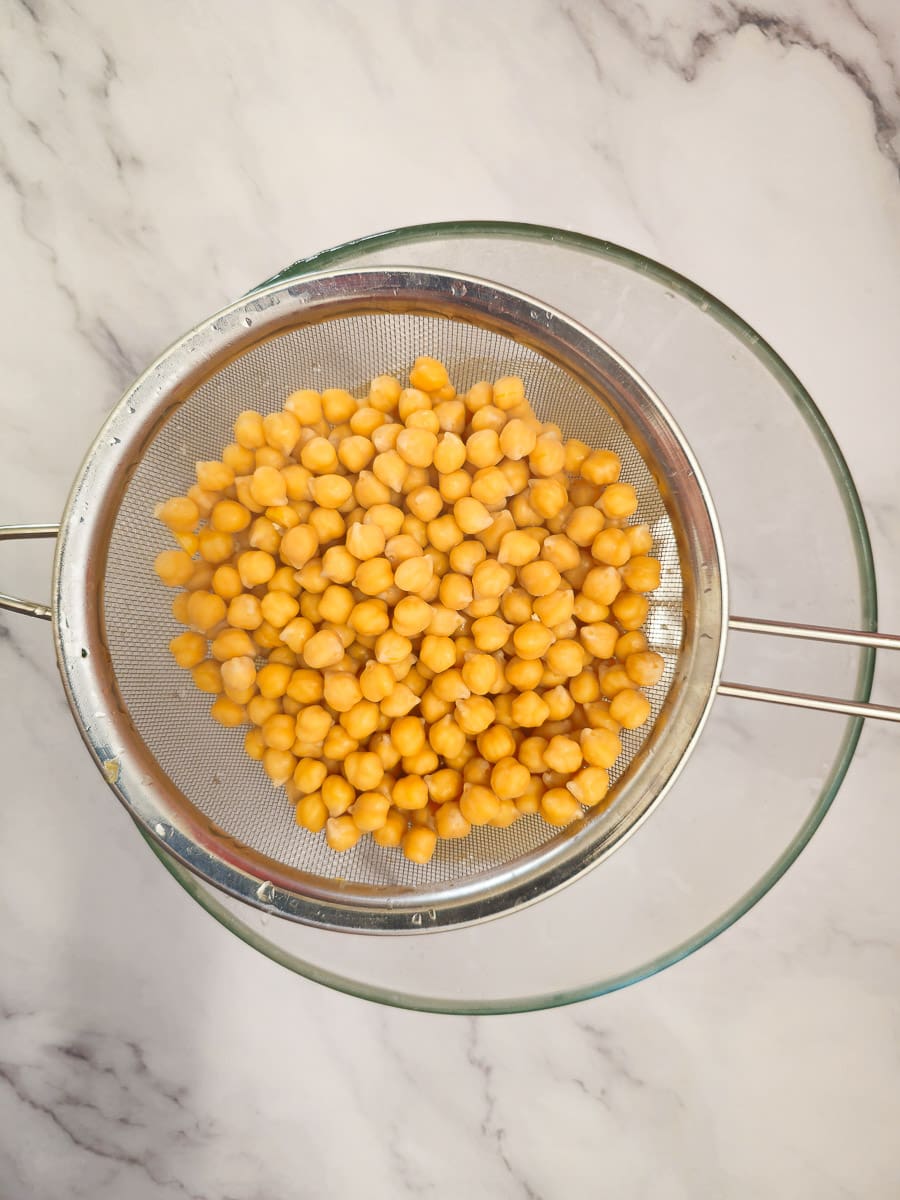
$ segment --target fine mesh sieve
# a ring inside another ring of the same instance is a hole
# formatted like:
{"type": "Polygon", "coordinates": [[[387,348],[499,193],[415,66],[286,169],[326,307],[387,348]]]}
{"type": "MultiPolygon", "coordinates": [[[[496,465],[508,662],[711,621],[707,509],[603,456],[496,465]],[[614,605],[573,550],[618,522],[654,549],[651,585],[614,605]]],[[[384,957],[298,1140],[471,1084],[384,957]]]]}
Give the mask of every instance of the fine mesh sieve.
{"type": "Polygon", "coordinates": [[[534,299],[476,278],[411,269],[370,269],[310,275],[264,288],[208,320],[167,351],[124,395],[87,455],[60,526],[0,526],[0,539],[58,536],[51,606],[0,594],[0,607],[54,621],[59,668],[80,731],[111,785],[136,821],[174,856],[211,884],[272,913],[319,927],[370,932],[418,932],[479,922],[545,897],[597,864],[637,828],[663,796],[693,748],[716,693],[900,722],[900,708],[719,682],[726,629],[881,648],[900,648],[898,636],[736,617],[726,618],[725,560],[708,490],[689,449],[667,411],[635,372],[597,336],[534,299]],[[504,830],[481,827],[461,841],[440,843],[431,864],[420,866],[366,839],[343,856],[294,824],[291,804],[242,753],[240,734],[212,724],[206,699],[185,683],[165,649],[175,630],[167,594],[150,569],[166,539],[152,512],[159,501],[186,488],[196,463],[221,449],[241,408],[276,409],[297,386],[341,386],[360,393],[373,375],[388,371],[403,377],[420,353],[444,359],[458,388],[509,373],[521,374],[538,415],[591,445],[615,448],[639,497],[638,517],[651,526],[663,583],[652,596],[647,636],[666,661],[663,677],[651,692],[652,720],[640,731],[626,733],[608,804],[559,831],[530,816],[504,830]]]}

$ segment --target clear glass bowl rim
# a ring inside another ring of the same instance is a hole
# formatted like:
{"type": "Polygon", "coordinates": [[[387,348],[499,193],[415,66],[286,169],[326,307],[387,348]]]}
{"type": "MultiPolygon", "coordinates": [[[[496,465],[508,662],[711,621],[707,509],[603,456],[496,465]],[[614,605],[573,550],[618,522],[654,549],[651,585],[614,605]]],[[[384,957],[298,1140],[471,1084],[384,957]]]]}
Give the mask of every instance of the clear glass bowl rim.
{"type": "MultiPolygon", "coordinates": [[[[860,629],[873,632],[877,627],[877,591],[871,543],[858,491],[843,455],[825,419],[801,381],[765,339],[712,293],[665,265],[618,244],[571,231],[528,223],[466,220],[406,226],[358,238],[298,260],[258,286],[266,287],[314,272],[354,265],[359,253],[393,248],[450,237],[513,239],[552,242],[614,262],[653,279],[689,301],[736,337],[771,373],[798,410],[818,444],[841,494],[854,546],[860,594],[860,629]]],[[[714,939],[742,917],[772,888],[802,852],[833,802],[850,765],[862,731],[863,718],[848,718],[834,761],[817,800],[797,834],[755,885],[711,922],[674,947],[623,974],[554,993],[480,1001],[470,998],[444,998],[399,992],[337,974],[292,955],[244,923],[203,882],[146,834],[141,835],[172,876],[208,913],[248,945],[295,973],[337,991],[397,1008],[457,1015],[492,1015],[533,1011],[568,1005],[625,988],[676,963],[714,939]]],[[[862,648],[853,699],[864,702],[870,698],[875,666],[875,650],[862,648]]]]}

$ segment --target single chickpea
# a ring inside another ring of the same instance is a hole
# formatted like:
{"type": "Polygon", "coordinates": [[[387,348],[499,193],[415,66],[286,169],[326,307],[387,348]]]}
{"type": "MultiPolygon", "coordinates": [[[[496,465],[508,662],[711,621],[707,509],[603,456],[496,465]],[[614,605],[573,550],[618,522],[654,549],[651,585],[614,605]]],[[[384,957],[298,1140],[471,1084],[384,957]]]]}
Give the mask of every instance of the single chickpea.
{"type": "Polygon", "coordinates": [[[622,664],[615,664],[600,673],[599,680],[601,692],[604,697],[611,698],[624,689],[629,689],[633,687],[633,682],[622,664]]]}
{"type": "Polygon", "coordinates": [[[410,595],[398,602],[394,609],[392,624],[394,631],[406,638],[414,637],[424,632],[430,622],[432,613],[429,605],[419,597],[410,595]]]}
{"type": "Polygon", "coordinates": [[[620,519],[629,517],[637,510],[638,500],[634,487],[628,483],[616,482],[608,485],[604,490],[599,503],[602,510],[609,519],[620,519]]]}
{"type": "Polygon", "coordinates": [[[411,776],[402,776],[396,780],[392,789],[391,798],[394,806],[402,811],[415,811],[425,808],[428,802],[428,789],[423,777],[411,776]]]}
{"type": "Polygon", "coordinates": [[[573,615],[583,622],[589,624],[604,622],[609,615],[609,606],[599,603],[580,593],[575,596],[573,610],[573,615]]]}
{"type": "Polygon", "coordinates": [[[545,519],[552,518],[562,511],[568,503],[568,495],[565,487],[558,479],[544,478],[538,480],[532,484],[529,494],[529,500],[532,507],[545,519]]]}
{"type": "Polygon", "coordinates": [[[432,466],[437,445],[437,435],[425,428],[412,427],[403,429],[397,436],[396,450],[402,460],[411,467],[426,468],[432,466]]]}
{"type": "Polygon", "coordinates": [[[476,696],[484,696],[494,691],[501,676],[501,670],[499,665],[491,655],[477,652],[468,656],[460,671],[464,682],[472,694],[476,696]]]}
{"type": "Polygon", "coordinates": [[[560,588],[561,578],[559,571],[547,561],[535,561],[524,565],[518,569],[518,577],[520,585],[533,597],[546,596],[560,588]]]}
{"type": "Polygon", "coordinates": [[[451,473],[440,476],[438,482],[438,491],[443,503],[451,505],[460,499],[469,495],[472,487],[472,476],[465,470],[458,470],[451,473]]]}
{"type": "Polygon", "coordinates": [[[320,833],[325,826],[328,819],[328,811],[318,790],[300,797],[295,806],[295,820],[297,825],[314,833],[320,833]]]}
{"type": "Polygon", "coordinates": [[[652,591],[659,587],[660,579],[660,564],[657,559],[641,555],[633,558],[622,567],[622,577],[626,587],[633,592],[643,593],[652,591]]]}
{"type": "Polygon", "coordinates": [[[651,651],[643,651],[631,654],[625,659],[625,668],[630,678],[636,685],[644,687],[651,687],[658,683],[663,673],[665,665],[664,660],[661,655],[651,651]]]}
{"type": "Polygon", "coordinates": [[[352,848],[360,839],[362,832],[348,813],[340,816],[329,818],[325,825],[325,838],[330,848],[336,852],[343,852],[352,848]]]}
{"type": "Polygon", "coordinates": [[[455,718],[458,725],[468,736],[473,737],[488,728],[494,720],[495,710],[493,703],[485,696],[473,695],[468,698],[461,699],[455,702],[455,718]]]}
{"type": "Polygon", "coordinates": [[[544,820],[555,826],[565,826],[580,815],[581,811],[578,800],[564,787],[554,787],[545,791],[540,800],[540,811],[544,820]]]}
{"type": "Polygon", "coordinates": [[[601,604],[611,605],[621,590],[622,583],[620,575],[616,568],[609,566],[598,566],[591,569],[586,576],[582,585],[582,591],[585,596],[601,604]]]}
{"type": "Polygon", "coordinates": [[[494,724],[477,736],[476,743],[480,756],[490,764],[495,763],[506,757],[512,757],[516,750],[516,741],[510,730],[502,725],[494,724]]]}
{"type": "Polygon", "coordinates": [[[574,612],[575,596],[573,590],[566,588],[562,588],[542,597],[536,597],[533,602],[533,611],[541,622],[556,632],[558,637],[572,636],[562,632],[567,623],[571,621],[574,612]]]}
{"type": "MultiPolygon", "coordinates": [[[[354,581],[360,564],[356,558],[343,546],[338,545],[329,547],[322,556],[322,563],[321,572],[327,581],[339,584],[347,584],[354,581]]],[[[291,530],[287,536],[297,531],[291,530]]],[[[380,561],[373,559],[369,562],[380,561]]]]}
{"type": "Polygon", "coordinates": [[[507,660],[504,669],[504,675],[510,687],[518,691],[532,691],[540,685],[543,675],[543,665],[539,658],[535,659],[526,659],[516,656],[507,660]]]}
{"type": "Polygon", "coordinates": [[[514,625],[518,625],[530,620],[533,614],[533,604],[532,597],[522,588],[512,588],[502,595],[501,608],[504,619],[514,625]]]}
{"type": "Polygon", "coordinates": [[[360,742],[372,735],[378,727],[380,713],[377,705],[367,700],[361,700],[348,711],[340,715],[340,722],[348,734],[360,742]]]}
{"type": "Polygon", "coordinates": [[[514,461],[525,459],[534,450],[537,438],[537,431],[529,421],[517,418],[510,419],[499,434],[501,450],[505,457],[514,461]]]}
{"type": "Polygon", "coordinates": [[[437,441],[433,456],[433,464],[440,476],[447,476],[460,470],[466,461],[466,445],[458,434],[453,432],[444,432],[437,441]]]}
{"type": "Polygon", "coordinates": [[[476,619],[472,625],[472,637],[477,648],[481,651],[491,653],[503,648],[513,631],[514,626],[497,616],[491,615],[476,619]]]}
{"type": "Polygon", "coordinates": [[[585,704],[598,700],[600,696],[599,680],[595,671],[587,669],[569,681],[570,693],[577,704],[585,704]]]}
{"type": "Polygon", "coordinates": [[[627,729],[637,729],[646,722],[650,715],[651,709],[650,703],[646,696],[635,690],[627,688],[618,692],[610,701],[609,715],[627,729]]]}
{"type": "Polygon", "coordinates": [[[492,790],[485,786],[477,784],[466,784],[459,805],[461,813],[466,820],[472,825],[486,825],[498,815],[500,807],[499,799],[492,790]]]}
{"type": "Polygon", "coordinates": [[[591,452],[581,463],[580,472],[583,479],[594,485],[609,485],[618,480],[621,469],[621,463],[619,457],[614,451],[600,449],[591,452]]]}
{"type": "Polygon", "coordinates": [[[466,442],[466,460],[477,468],[494,466],[503,458],[498,433],[493,429],[482,429],[470,434],[466,442]]]}
{"type": "Polygon", "coordinates": [[[189,533],[195,529],[201,518],[200,510],[195,501],[187,497],[178,496],[172,498],[157,506],[155,512],[156,517],[174,533],[189,533]]]}
{"type": "Polygon", "coordinates": [[[221,662],[231,658],[246,656],[253,657],[255,652],[253,644],[247,632],[241,629],[226,628],[213,639],[210,648],[212,657],[221,662]]]}
{"type": "Polygon", "coordinates": [[[570,774],[580,769],[582,762],[582,751],[579,742],[571,737],[563,735],[557,735],[550,738],[543,754],[544,760],[551,770],[564,774],[570,774]]]}
{"type": "Polygon", "coordinates": [[[566,785],[571,794],[582,804],[588,807],[597,806],[606,796],[609,789],[609,779],[607,771],[601,766],[589,766],[580,770],[566,785]]]}
{"type": "Polygon", "coordinates": [[[533,474],[545,478],[558,474],[564,469],[565,457],[565,451],[562,443],[558,435],[554,433],[545,433],[538,436],[534,447],[528,456],[528,461],[533,474]]]}
{"type": "Polygon", "coordinates": [[[222,598],[212,593],[201,590],[190,594],[187,603],[187,623],[194,629],[202,633],[209,633],[226,618],[226,607],[222,598]]]}
{"type": "Polygon", "coordinates": [[[615,626],[607,622],[597,622],[581,626],[579,633],[581,644],[590,654],[599,659],[609,659],[613,657],[619,633],[615,626]]]}
{"type": "Polygon", "coordinates": [[[436,829],[438,837],[447,840],[451,840],[466,837],[471,830],[471,824],[463,815],[459,804],[456,799],[443,802],[435,815],[436,829]]]}
{"type": "Polygon", "coordinates": [[[344,657],[344,648],[337,634],[329,630],[322,630],[312,635],[305,643],[302,649],[303,660],[309,668],[318,670],[337,665],[344,657]]]}
{"type": "Polygon", "coordinates": [[[549,718],[549,708],[538,693],[532,690],[521,693],[512,700],[512,715],[517,724],[524,728],[534,728],[543,724],[549,718]]]}
{"type": "Polygon", "coordinates": [[[617,620],[624,631],[638,630],[645,623],[649,610],[649,604],[645,596],[632,592],[621,592],[612,603],[612,611],[617,620]]]}
{"type": "Polygon", "coordinates": [[[372,838],[379,846],[391,848],[400,846],[408,828],[409,824],[407,816],[395,808],[391,808],[383,826],[372,832],[372,838]]]}
{"type": "Polygon", "coordinates": [[[324,418],[332,424],[336,425],[349,420],[358,407],[358,402],[348,390],[338,388],[322,390],[322,406],[324,418]]]}
{"type": "Polygon", "coordinates": [[[497,465],[477,470],[472,480],[470,492],[472,498],[480,502],[493,512],[503,507],[508,497],[513,493],[507,476],[497,465]]]}
{"type": "Polygon", "coordinates": [[[213,592],[228,603],[243,592],[243,586],[239,574],[236,568],[230,564],[222,564],[214,571],[211,583],[213,592]]]}
{"type": "Polygon", "coordinates": [[[154,569],[162,582],[169,587],[178,587],[183,586],[190,580],[194,570],[194,564],[189,554],[182,550],[166,550],[159,554],[154,561],[154,569]]]}
{"type": "Polygon", "coordinates": [[[424,864],[430,861],[434,853],[437,842],[437,833],[433,830],[422,825],[410,827],[403,836],[401,845],[405,857],[415,863],[424,864]]]}
{"type": "Polygon", "coordinates": [[[234,423],[233,430],[236,442],[241,446],[248,449],[255,450],[265,445],[265,436],[262,417],[260,413],[253,410],[245,410],[240,413],[234,423]]]}
{"type": "Polygon", "coordinates": [[[541,554],[541,544],[535,537],[524,531],[514,530],[504,534],[501,540],[497,556],[498,563],[521,567],[536,560],[541,554]]]}
{"type": "Polygon", "coordinates": [[[502,596],[510,587],[514,579],[514,573],[512,568],[501,564],[493,559],[488,559],[474,569],[472,577],[472,584],[475,598],[480,599],[502,596]]]}
{"type": "Polygon", "coordinates": [[[264,753],[262,761],[264,769],[274,787],[284,786],[291,778],[297,761],[295,757],[290,751],[267,748],[264,753]]]}
{"type": "Polygon", "coordinates": [[[172,639],[169,643],[169,648],[177,665],[184,669],[189,669],[202,662],[206,655],[207,647],[206,638],[197,632],[186,631],[172,639]]]}
{"type": "Polygon", "coordinates": [[[513,631],[512,642],[517,657],[527,660],[539,659],[546,653],[555,640],[555,635],[538,620],[530,620],[519,626],[513,631]]]}
{"type": "Polygon", "coordinates": [[[514,757],[504,757],[495,763],[491,773],[490,786],[495,795],[500,799],[512,800],[524,794],[528,786],[530,778],[530,771],[514,757]]]}
{"type": "Polygon", "coordinates": [[[605,528],[605,518],[603,513],[598,509],[592,506],[576,506],[570,516],[566,530],[566,535],[580,547],[591,546],[597,536],[605,528]]]}
{"type": "Polygon", "coordinates": [[[580,736],[581,747],[584,761],[591,766],[601,767],[607,769],[613,766],[621,752],[622,748],[620,739],[617,733],[610,729],[604,728],[586,728],[581,731],[580,736]]]}

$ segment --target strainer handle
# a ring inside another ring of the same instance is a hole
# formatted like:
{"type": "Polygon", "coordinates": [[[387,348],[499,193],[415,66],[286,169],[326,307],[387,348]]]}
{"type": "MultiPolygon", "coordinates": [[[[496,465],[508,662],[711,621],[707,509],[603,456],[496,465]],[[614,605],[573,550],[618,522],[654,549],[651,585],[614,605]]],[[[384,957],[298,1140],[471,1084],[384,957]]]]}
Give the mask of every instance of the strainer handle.
{"type": "MultiPolygon", "coordinates": [[[[59,525],[13,525],[11,526],[0,526],[0,541],[9,540],[20,540],[44,538],[57,538],[59,531],[59,525]]],[[[0,608],[44,620],[52,620],[52,608],[47,605],[13,596],[0,592],[0,608]]]]}
{"type": "MultiPolygon", "coordinates": [[[[851,716],[867,717],[900,723],[900,708],[875,704],[842,700],[838,698],[725,682],[721,682],[717,690],[720,695],[830,712],[851,716]]],[[[842,628],[835,628],[751,618],[729,617],[729,628],[736,631],[767,634],[792,638],[862,646],[875,649],[889,649],[900,650],[900,636],[876,632],[872,633],[842,628]]]]}

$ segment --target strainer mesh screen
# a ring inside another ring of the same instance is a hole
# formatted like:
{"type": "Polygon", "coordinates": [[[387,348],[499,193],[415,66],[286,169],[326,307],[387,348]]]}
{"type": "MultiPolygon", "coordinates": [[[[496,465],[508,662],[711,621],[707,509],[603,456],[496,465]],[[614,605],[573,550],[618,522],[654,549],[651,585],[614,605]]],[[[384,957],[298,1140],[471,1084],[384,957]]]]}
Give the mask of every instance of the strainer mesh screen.
{"type": "MultiPolygon", "coordinates": [[[[624,431],[601,404],[557,365],[506,337],[458,321],[421,315],[368,313],[300,327],[249,348],[196,390],[155,436],[126,490],[112,533],[105,582],[105,626],[118,688],[138,732],[169,778],[227,836],[300,871],[389,888],[462,879],[508,863],[559,834],[536,816],[523,817],[507,829],[477,828],[465,839],[439,842],[432,861],[424,866],[411,863],[397,850],[379,848],[368,836],[340,856],[329,849],[323,837],[298,828],[284,790],[274,790],[259,765],[242,753],[244,730],[224,730],[207,715],[212,698],[194,690],[188,673],[175,667],[166,645],[180,629],[170,614],[172,594],[159,583],[151,568],[155,554],[173,543],[153,515],[155,504],[190,487],[196,460],[214,458],[232,438],[232,422],[243,408],[276,411],[288,393],[299,388],[345,387],[360,396],[374,374],[394,373],[404,381],[417,355],[433,355],[445,363],[458,390],[508,374],[521,374],[538,417],[558,423],[567,437],[578,437],[592,447],[612,447],[623,460],[622,478],[635,485],[640,502],[636,518],[652,526],[655,556],[662,562],[662,585],[653,596],[647,633],[651,646],[665,656],[665,673],[650,695],[655,720],[671,683],[682,638],[682,580],[673,530],[652,476],[624,431]]],[[[641,731],[623,733],[624,752],[612,774],[615,779],[642,745],[650,723],[641,731]]]]}

